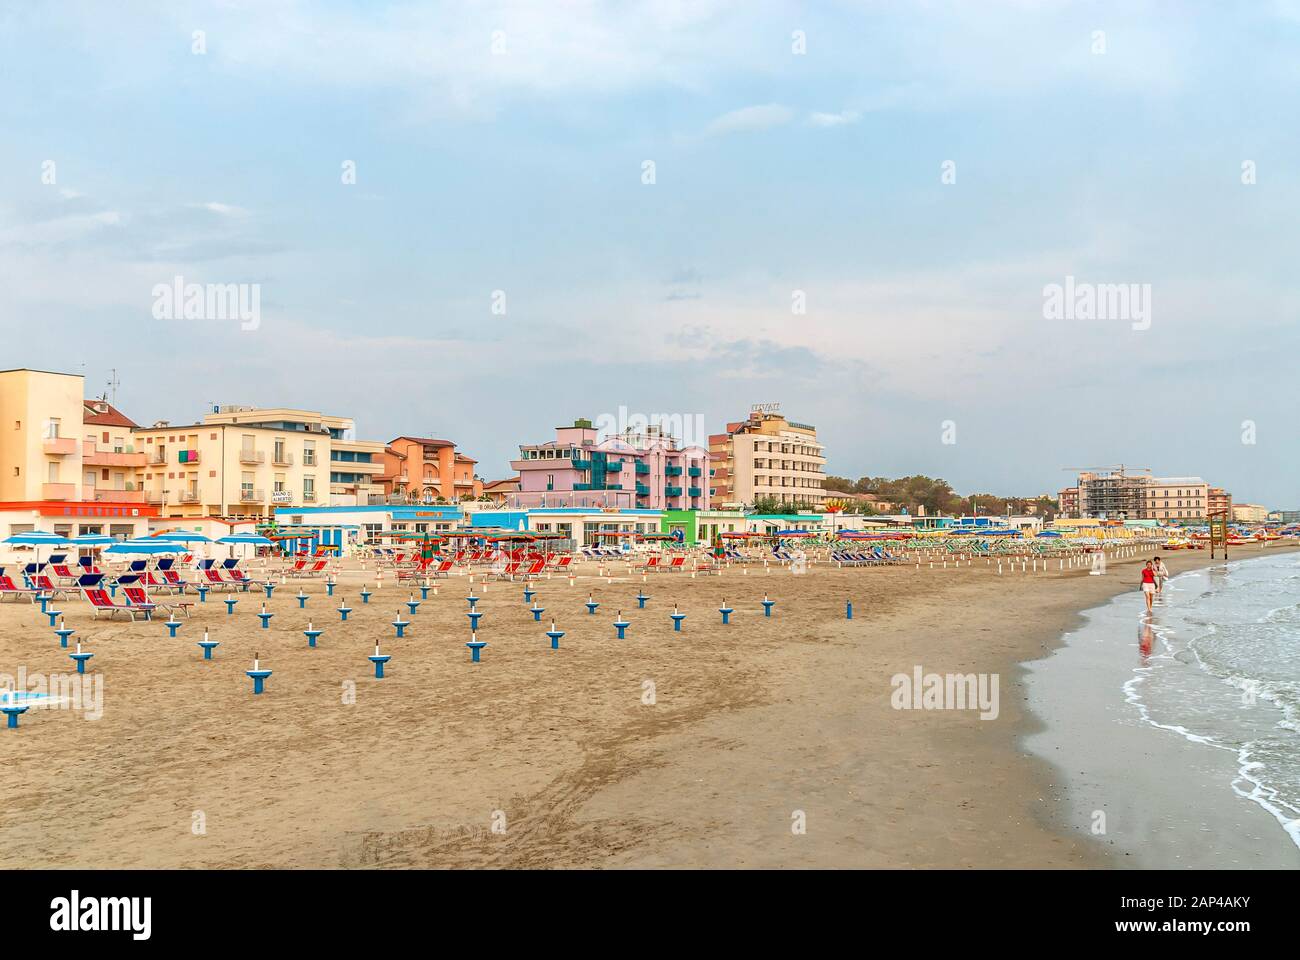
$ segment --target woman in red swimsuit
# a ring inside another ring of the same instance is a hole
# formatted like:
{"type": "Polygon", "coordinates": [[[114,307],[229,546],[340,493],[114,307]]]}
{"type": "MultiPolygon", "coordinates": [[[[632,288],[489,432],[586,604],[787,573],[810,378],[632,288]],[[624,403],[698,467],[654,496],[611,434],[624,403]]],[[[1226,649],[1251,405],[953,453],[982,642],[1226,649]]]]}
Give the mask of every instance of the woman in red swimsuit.
{"type": "Polygon", "coordinates": [[[1141,574],[1141,588],[1144,594],[1148,615],[1152,612],[1153,599],[1156,588],[1156,578],[1154,569],[1151,561],[1147,561],[1145,564],[1141,574]]]}

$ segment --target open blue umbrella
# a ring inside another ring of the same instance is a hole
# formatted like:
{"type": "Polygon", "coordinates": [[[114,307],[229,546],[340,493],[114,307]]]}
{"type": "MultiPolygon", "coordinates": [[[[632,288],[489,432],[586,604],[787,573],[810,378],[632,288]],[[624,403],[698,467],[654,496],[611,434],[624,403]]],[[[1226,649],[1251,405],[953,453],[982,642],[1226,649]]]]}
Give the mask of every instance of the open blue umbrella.
{"type": "Polygon", "coordinates": [[[263,536],[255,534],[234,534],[219,538],[216,542],[228,544],[239,544],[259,546],[272,546],[272,541],[263,536]]]}
{"type": "Polygon", "coordinates": [[[13,534],[0,542],[18,545],[65,547],[71,543],[68,538],[62,535],[40,531],[30,531],[22,533],[13,534]]]}
{"type": "Polygon", "coordinates": [[[71,539],[70,543],[79,547],[104,546],[118,543],[117,539],[111,536],[96,534],[85,534],[71,539]]]}
{"type": "Polygon", "coordinates": [[[132,540],[114,544],[105,549],[104,554],[138,554],[147,555],[184,552],[184,548],[174,543],[164,542],[153,540],[132,540]]]}
{"type": "Polygon", "coordinates": [[[39,570],[40,560],[40,547],[57,548],[70,546],[70,541],[62,535],[40,531],[30,531],[24,533],[12,534],[1,542],[16,545],[27,545],[35,548],[35,559],[39,570]]]}
{"type": "Polygon", "coordinates": [[[173,532],[163,533],[154,535],[151,539],[159,541],[166,541],[178,543],[212,543],[212,539],[198,532],[184,531],[175,531],[173,532]]]}

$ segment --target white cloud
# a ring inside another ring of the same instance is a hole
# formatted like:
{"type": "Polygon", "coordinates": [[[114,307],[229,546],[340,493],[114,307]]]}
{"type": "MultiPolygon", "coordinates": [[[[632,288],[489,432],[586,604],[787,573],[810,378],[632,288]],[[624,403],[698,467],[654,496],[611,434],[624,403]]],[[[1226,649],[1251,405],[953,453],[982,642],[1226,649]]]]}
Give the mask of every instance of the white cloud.
{"type": "Polygon", "coordinates": [[[847,110],[839,113],[833,113],[815,112],[810,115],[809,121],[813,126],[822,127],[833,127],[857,123],[861,115],[855,111],[847,110]]]}
{"type": "Polygon", "coordinates": [[[716,118],[709,124],[708,131],[711,135],[726,135],[731,133],[760,131],[789,123],[795,114],[790,108],[773,103],[747,107],[731,111],[716,118]]]}
{"type": "Polygon", "coordinates": [[[248,216],[248,211],[241,207],[214,201],[211,201],[197,205],[207,210],[222,216],[242,218],[248,216]]]}

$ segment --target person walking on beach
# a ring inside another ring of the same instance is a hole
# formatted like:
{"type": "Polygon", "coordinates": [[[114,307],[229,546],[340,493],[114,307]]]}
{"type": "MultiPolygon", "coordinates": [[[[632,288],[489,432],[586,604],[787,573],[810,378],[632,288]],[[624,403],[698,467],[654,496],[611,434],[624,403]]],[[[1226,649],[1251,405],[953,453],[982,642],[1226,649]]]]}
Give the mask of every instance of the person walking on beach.
{"type": "Polygon", "coordinates": [[[1147,612],[1149,615],[1152,611],[1154,594],[1156,589],[1156,577],[1153,562],[1148,559],[1143,568],[1141,574],[1141,588],[1144,594],[1147,612]]]}
{"type": "Polygon", "coordinates": [[[1156,577],[1156,595],[1162,595],[1163,585],[1169,576],[1169,572],[1161,556],[1157,555],[1154,559],[1154,569],[1156,577]]]}

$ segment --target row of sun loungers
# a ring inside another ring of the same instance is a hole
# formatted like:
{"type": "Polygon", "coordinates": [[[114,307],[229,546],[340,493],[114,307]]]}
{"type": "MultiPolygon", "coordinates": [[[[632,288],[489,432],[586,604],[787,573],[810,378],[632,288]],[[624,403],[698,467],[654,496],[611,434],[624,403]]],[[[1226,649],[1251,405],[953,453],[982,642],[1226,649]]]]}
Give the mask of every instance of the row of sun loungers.
{"type": "Polygon", "coordinates": [[[863,551],[832,551],[829,559],[842,566],[867,566],[893,564],[897,564],[906,562],[904,558],[890,553],[878,547],[863,551]]]}

